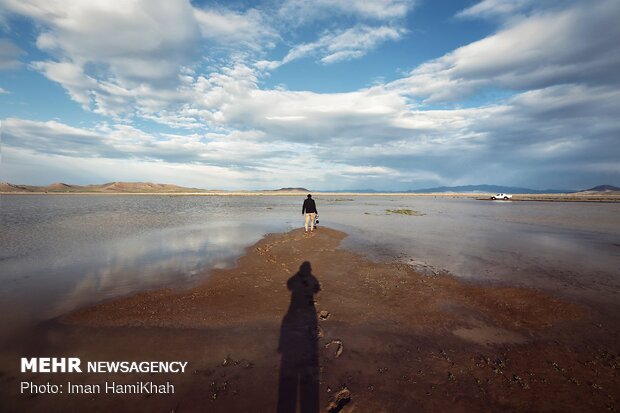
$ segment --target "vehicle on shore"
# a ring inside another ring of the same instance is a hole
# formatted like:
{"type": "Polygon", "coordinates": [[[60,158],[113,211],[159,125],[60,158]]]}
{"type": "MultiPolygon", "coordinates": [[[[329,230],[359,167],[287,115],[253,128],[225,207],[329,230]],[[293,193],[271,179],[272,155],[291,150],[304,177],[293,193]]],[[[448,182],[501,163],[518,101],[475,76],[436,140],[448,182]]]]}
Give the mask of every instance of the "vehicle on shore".
{"type": "Polygon", "coordinates": [[[497,200],[499,199],[508,200],[512,198],[512,195],[510,194],[503,193],[499,193],[492,196],[491,195],[491,200],[497,200]]]}

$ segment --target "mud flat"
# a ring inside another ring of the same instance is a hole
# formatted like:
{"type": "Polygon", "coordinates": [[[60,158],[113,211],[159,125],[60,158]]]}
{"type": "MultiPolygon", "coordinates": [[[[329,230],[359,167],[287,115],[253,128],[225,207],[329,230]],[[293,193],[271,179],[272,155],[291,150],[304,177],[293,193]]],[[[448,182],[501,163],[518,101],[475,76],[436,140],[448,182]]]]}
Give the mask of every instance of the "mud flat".
{"type": "Polygon", "coordinates": [[[320,228],[309,235],[300,230],[269,235],[248,249],[234,269],[214,270],[202,285],[188,290],[160,290],[143,293],[85,308],[40,326],[26,341],[22,336],[3,355],[1,376],[3,411],[72,411],[261,412],[290,411],[299,398],[325,412],[414,412],[547,411],[580,412],[620,410],[620,373],[618,313],[598,313],[596,307],[533,290],[503,285],[466,282],[447,275],[429,276],[416,273],[410,266],[400,263],[379,263],[338,247],[347,234],[327,228],[320,228]],[[19,357],[47,356],[74,356],[85,360],[188,360],[188,372],[175,375],[117,374],[49,374],[17,372],[19,357]],[[84,384],[106,381],[129,382],[144,380],[173,383],[175,394],[119,395],[91,394],[19,395],[20,380],[84,384]]]}

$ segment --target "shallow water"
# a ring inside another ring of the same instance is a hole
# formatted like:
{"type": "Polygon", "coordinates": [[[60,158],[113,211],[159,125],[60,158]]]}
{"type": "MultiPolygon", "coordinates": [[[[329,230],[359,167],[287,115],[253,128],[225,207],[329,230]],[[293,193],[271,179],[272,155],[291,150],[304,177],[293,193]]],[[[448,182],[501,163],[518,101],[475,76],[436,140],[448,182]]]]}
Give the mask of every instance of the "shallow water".
{"type": "MultiPolygon", "coordinates": [[[[495,282],[538,289],[573,300],[616,318],[620,317],[620,204],[481,201],[473,199],[415,197],[391,200],[392,205],[418,211],[427,215],[413,216],[374,214],[361,216],[355,213],[359,207],[339,208],[336,226],[353,235],[345,241],[344,246],[367,254],[376,259],[389,259],[393,257],[413,265],[422,272],[432,274],[445,271],[462,278],[495,282]]],[[[373,206],[378,209],[384,206],[373,206]]]]}
{"type": "Polygon", "coordinates": [[[616,294],[620,291],[620,204],[482,201],[464,198],[402,197],[376,201],[371,198],[358,199],[334,210],[335,225],[352,234],[343,245],[366,253],[376,259],[395,257],[422,267],[427,264],[432,271],[445,270],[460,277],[495,280],[502,280],[532,286],[539,286],[555,277],[562,283],[578,288],[589,287],[616,294]],[[411,209],[425,215],[417,216],[386,214],[386,209],[411,209]]]}
{"type": "MultiPolygon", "coordinates": [[[[185,287],[203,279],[206,269],[229,267],[251,245],[269,232],[282,232],[302,225],[301,206],[304,197],[250,196],[238,197],[216,196],[185,197],[179,196],[130,196],[80,195],[62,196],[13,195],[1,197],[0,270],[0,310],[3,314],[3,335],[7,336],[38,321],[54,317],[82,305],[161,286],[185,287]]],[[[604,204],[480,201],[465,198],[372,196],[351,197],[317,196],[320,223],[350,233],[343,246],[363,253],[374,259],[400,259],[429,274],[445,270],[461,277],[500,281],[561,291],[578,296],[596,297],[612,303],[620,301],[620,204],[604,204]],[[385,211],[401,208],[419,211],[419,216],[391,214],[385,211]]]]}

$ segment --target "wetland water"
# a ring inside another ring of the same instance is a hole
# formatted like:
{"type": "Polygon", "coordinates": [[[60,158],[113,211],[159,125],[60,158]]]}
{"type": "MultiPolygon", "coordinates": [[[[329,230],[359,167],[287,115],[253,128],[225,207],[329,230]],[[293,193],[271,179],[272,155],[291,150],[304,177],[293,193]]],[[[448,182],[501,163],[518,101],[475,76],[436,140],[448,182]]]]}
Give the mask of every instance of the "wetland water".
{"type": "MultiPolygon", "coordinates": [[[[301,206],[304,196],[201,196],[11,195],[1,197],[0,270],[0,307],[4,321],[0,337],[5,338],[39,321],[51,318],[83,305],[144,290],[166,286],[187,287],[203,279],[208,269],[231,267],[245,249],[270,232],[281,232],[302,226],[301,206]]],[[[617,313],[620,291],[620,204],[606,204],[482,201],[467,198],[376,196],[322,196],[316,197],[321,224],[342,230],[349,234],[343,245],[378,260],[396,258],[430,274],[445,270],[457,276],[472,279],[504,282],[554,291],[587,301],[598,301],[617,313]],[[386,210],[409,209],[420,212],[418,216],[390,214],[386,210]]]]}

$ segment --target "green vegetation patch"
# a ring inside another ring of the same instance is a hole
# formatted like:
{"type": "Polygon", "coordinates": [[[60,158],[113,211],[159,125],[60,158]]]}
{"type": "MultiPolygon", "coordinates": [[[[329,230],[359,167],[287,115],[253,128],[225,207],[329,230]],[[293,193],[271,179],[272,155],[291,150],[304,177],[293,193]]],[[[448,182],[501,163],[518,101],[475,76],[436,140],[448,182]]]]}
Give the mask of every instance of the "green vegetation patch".
{"type": "Polygon", "coordinates": [[[399,209],[389,210],[389,209],[385,211],[388,214],[398,214],[412,216],[420,216],[425,215],[417,211],[416,211],[409,209],[399,209]]]}
{"type": "Polygon", "coordinates": [[[325,201],[330,202],[351,202],[355,200],[351,198],[350,198],[326,198],[325,201]]]}

